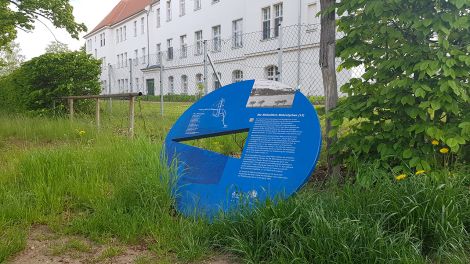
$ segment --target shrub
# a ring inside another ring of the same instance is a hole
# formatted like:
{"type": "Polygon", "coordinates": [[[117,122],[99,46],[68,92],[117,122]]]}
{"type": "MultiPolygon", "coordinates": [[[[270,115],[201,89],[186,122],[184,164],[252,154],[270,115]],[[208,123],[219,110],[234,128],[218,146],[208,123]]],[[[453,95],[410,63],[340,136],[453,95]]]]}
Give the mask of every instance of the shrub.
{"type": "Polygon", "coordinates": [[[467,146],[470,139],[470,107],[469,100],[470,78],[470,32],[469,23],[470,5],[469,1],[453,0],[443,0],[421,1],[416,0],[390,1],[385,5],[379,0],[365,1],[359,0],[343,1],[338,4],[339,28],[345,35],[338,43],[338,53],[343,62],[339,68],[349,68],[361,65],[365,68],[365,74],[360,78],[354,78],[340,89],[349,95],[332,114],[336,128],[331,134],[337,133],[342,125],[348,124],[349,132],[340,136],[338,143],[333,149],[343,160],[347,160],[355,154],[360,160],[372,160],[379,159],[385,164],[392,164],[397,171],[407,167],[428,170],[449,160],[450,153],[462,158],[462,149],[467,146]],[[441,155],[438,151],[443,148],[451,149],[449,153],[441,155]]]}
{"type": "MultiPolygon", "coordinates": [[[[101,72],[100,65],[100,61],[95,59],[83,52],[63,52],[61,53],[48,53],[33,59],[25,63],[16,71],[10,75],[0,80],[0,96],[4,101],[1,106],[11,111],[20,112],[27,111],[39,114],[45,114],[50,113],[54,110],[60,112],[66,111],[66,100],[59,100],[60,97],[71,95],[86,95],[99,94],[101,90],[99,80],[99,76],[101,72]]],[[[88,110],[90,106],[89,102],[85,101],[77,101],[75,107],[77,112],[84,112],[88,110]]]]}

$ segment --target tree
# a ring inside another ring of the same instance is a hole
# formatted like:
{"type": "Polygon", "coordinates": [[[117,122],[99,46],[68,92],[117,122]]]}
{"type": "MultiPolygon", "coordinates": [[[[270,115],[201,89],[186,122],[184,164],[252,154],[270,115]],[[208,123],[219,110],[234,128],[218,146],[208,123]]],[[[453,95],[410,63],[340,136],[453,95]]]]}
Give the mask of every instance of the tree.
{"type": "Polygon", "coordinates": [[[341,136],[335,150],[345,161],[353,156],[364,161],[381,161],[383,165],[390,166],[396,172],[403,170],[428,170],[437,168],[449,159],[450,155],[447,151],[454,153],[452,157],[465,157],[461,151],[467,148],[470,140],[470,103],[469,99],[470,85],[470,0],[414,0],[392,1],[374,0],[349,0],[338,3],[339,28],[345,35],[338,43],[339,55],[343,61],[341,67],[350,68],[361,65],[366,69],[361,78],[352,79],[341,90],[349,95],[334,112],[337,128],[348,122],[348,133],[341,136]]]}
{"type": "MultiPolygon", "coordinates": [[[[338,100],[337,82],[335,61],[336,55],[336,32],[335,9],[335,0],[320,0],[321,8],[321,28],[320,51],[320,59],[319,63],[322,71],[323,82],[325,98],[325,109],[327,115],[329,112],[336,107],[338,100]]],[[[331,121],[328,116],[325,121],[326,135],[327,162],[328,166],[328,175],[330,176],[339,174],[339,167],[334,165],[335,161],[334,154],[331,153],[331,147],[336,141],[336,136],[330,136],[331,126],[331,121]]]]}
{"type": "MultiPolygon", "coordinates": [[[[75,52],[47,53],[33,59],[22,64],[22,66],[11,74],[3,78],[0,78],[0,108],[6,109],[12,111],[26,111],[39,114],[47,114],[53,112],[66,112],[66,102],[58,98],[73,95],[95,95],[100,93],[101,89],[99,77],[101,73],[101,61],[94,58],[84,52],[74,51],[75,52]]],[[[87,112],[93,109],[93,103],[85,100],[76,103],[75,108],[77,111],[87,112]]]]}
{"type": "Polygon", "coordinates": [[[48,46],[46,48],[46,53],[56,53],[69,52],[70,50],[67,44],[56,41],[52,41],[54,42],[50,42],[48,46]]]}
{"type": "Polygon", "coordinates": [[[11,42],[6,48],[2,49],[0,49],[0,76],[4,76],[11,73],[21,65],[25,58],[24,56],[20,54],[21,50],[18,43],[14,42],[11,42]]]}
{"type": "Polygon", "coordinates": [[[84,24],[74,22],[73,9],[68,0],[0,0],[0,47],[4,47],[9,43],[16,38],[17,33],[17,29],[26,30],[30,30],[34,29],[34,22],[39,18],[43,18],[51,22],[56,27],[65,28],[73,38],[78,39],[79,37],[79,33],[87,30],[84,24]]]}

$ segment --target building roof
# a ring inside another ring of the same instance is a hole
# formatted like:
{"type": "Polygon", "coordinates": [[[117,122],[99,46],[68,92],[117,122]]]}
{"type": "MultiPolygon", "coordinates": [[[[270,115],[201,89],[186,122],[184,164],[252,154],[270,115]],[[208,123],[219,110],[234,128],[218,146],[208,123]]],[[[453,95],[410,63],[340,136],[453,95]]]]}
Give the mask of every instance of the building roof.
{"type": "Polygon", "coordinates": [[[93,30],[87,34],[87,36],[96,32],[105,27],[114,25],[142,11],[148,6],[157,1],[154,0],[121,0],[112,10],[93,30]]]}

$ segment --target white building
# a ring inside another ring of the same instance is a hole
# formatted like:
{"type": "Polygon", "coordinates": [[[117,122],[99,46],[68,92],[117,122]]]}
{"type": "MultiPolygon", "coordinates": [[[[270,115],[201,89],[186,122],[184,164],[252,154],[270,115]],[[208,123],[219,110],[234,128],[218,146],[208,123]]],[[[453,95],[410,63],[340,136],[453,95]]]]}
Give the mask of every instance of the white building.
{"type": "MultiPolygon", "coordinates": [[[[103,69],[101,78],[103,85],[103,93],[113,93],[142,91],[146,94],[159,95],[162,88],[164,94],[195,94],[202,86],[197,84],[207,82],[205,87],[209,92],[223,85],[242,80],[259,78],[279,80],[294,87],[301,87],[306,95],[323,95],[321,72],[318,66],[319,19],[316,15],[319,11],[319,0],[147,0],[122,0],[98,26],[85,36],[87,45],[87,52],[103,60],[103,69]],[[214,63],[214,67],[220,78],[220,84],[208,60],[204,60],[205,49],[214,63]],[[163,76],[161,86],[159,76],[163,76]],[[162,75],[159,72],[163,65],[162,75]]],[[[343,79],[349,79],[346,71],[339,79],[340,84],[343,79]]]]}

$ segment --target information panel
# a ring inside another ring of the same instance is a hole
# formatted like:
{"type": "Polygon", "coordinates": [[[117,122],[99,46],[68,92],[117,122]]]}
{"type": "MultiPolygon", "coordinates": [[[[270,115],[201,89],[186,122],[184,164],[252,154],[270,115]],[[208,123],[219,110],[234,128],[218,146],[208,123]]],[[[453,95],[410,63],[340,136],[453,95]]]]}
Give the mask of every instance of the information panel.
{"type": "Polygon", "coordinates": [[[232,84],[221,88],[207,95],[187,110],[177,121],[167,136],[165,144],[169,162],[176,159],[178,163],[177,200],[177,210],[186,215],[197,214],[211,216],[221,211],[227,211],[236,207],[241,202],[263,201],[269,198],[285,198],[293,194],[305,183],[313,172],[321,149],[321,129],[315,109],[306,97],[299,91],[278,82],[270,81],[255,81],[251,80],[232,84]],[[227,156],[185,144],[185,141],[242,132],[249,132],[240,158],[227,156]]]}

